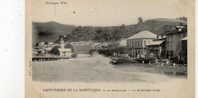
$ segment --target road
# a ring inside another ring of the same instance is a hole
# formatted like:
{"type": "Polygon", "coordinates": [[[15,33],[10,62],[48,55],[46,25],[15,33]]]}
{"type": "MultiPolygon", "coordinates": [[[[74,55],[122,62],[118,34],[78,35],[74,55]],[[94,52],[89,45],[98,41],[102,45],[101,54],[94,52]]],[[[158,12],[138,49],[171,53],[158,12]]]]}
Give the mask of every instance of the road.
{"type": "Polygon", "coordinates": [[[124,65],[116,66],[109,63],[110,59],[106,57],[104,57],[100,55],[96,55],[92,57],[83,56],[85,57],[80,57],[73,59],[68,59],[55,61],[37,62],[33,62],[32,65],[33,77],[32,75],[33,80],[37,81],[41,81],[46,82],[44,81],[51,82],[85,82],[149,82],[153,83],[158,82],[164,82],[177,77],[172,77],[159,73],[159,72],[156,68],[151,65],[145,64],[136,64],[124,65]]]}

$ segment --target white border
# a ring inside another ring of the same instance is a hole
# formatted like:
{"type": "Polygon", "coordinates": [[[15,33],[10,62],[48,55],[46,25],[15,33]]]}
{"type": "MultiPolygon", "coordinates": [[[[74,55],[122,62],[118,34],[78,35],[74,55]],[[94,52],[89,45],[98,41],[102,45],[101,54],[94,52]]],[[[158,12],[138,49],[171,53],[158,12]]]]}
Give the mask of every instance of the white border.
{"type": "Polygon", "coordinates": [[[2,0],[0,4],[1,8],[0,9],[0,28],[1,26],[0,35],[0,67],[0,98],[24,98],[24,50],[25,52],[24,44],[25,40],[24,39],[24,32],[25,28],[24,23],[24,11],[25,9],[24,4],[25,6],[24,0],[2,0]]]}
{"type": "MultiPolygon", "coordinates": [[[[0,61],[0,98],[25,98],[24,95],[24,58],[25,44],[24,46],[25,38],[25,27],[24,23],[25,17],[24,11],[25,13],[25,0],[2,0],[0,4],[1,8],[0,9],[0,28],[1,26],[0,33],[0,61]]],[[[198,52],[198,36],[197,31],[198,27],[196,25],[196,66],[198,63],[198,58],[197,60],[198,52]]],[[[197,76],[198,67],[196,67],[196,81],[198,81],[198,74],[197,76]]],[[[196,98],[197,96],[198,91],[196,89],[196,98]]],[[[197,13],[197,6],[196,9],[196,16],[198,16],[197,13]]],[[[196,23],[197,25],[198,21],[196,18],[196,23]]],[[[196,2],[196,7],[198,4],[198,2],[196,2]]],[[[195,88],[198,88],[197,84],[195,88]]]]}

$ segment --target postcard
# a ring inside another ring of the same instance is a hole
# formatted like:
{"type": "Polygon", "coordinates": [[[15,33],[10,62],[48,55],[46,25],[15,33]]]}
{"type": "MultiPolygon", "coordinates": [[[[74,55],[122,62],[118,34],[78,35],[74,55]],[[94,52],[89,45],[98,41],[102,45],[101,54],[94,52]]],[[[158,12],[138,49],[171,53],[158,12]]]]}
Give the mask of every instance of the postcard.
{"type": "Polygon", "coordinates": [[[26,0],[26,49],[25,76],[26,98],[112,98],[194,98],[195,82],[194,84],[195,54],[195,0],[26,0]]]}

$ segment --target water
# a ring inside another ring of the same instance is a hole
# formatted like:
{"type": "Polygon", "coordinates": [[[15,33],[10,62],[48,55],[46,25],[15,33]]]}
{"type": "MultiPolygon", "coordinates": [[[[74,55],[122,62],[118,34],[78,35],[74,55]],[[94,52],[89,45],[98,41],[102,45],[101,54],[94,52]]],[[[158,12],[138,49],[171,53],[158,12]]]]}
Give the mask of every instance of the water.
{"type": "Polygon", "coordinates": [[[33,76],[32,77],[34,81],[57,82],[108,82],[154,82],[167,81],[171,78],[169,76],[159,73],[152,65],[144,64],[131,64],[113,65],[109,63],[111,59],[100,55],[97,55],[93,56],[85,56],[72,59],[67,59],[55,61],[37,62],[33,62],[32,67],[33,72],[33,76]]]}

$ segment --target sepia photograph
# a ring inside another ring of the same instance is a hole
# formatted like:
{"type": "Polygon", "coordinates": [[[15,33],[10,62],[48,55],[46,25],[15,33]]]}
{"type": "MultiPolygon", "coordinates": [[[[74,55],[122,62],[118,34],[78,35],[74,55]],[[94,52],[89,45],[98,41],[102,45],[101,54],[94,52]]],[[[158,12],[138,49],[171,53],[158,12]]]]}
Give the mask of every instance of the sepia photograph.
{"type": "Polygon", "coordinates": [[[196,71],[198,70],[196,56],[198,56],[197,47],[198,47],[196,31],[196,21],[196,4],[195,0],[4,0],[2,3],[2,13],[0,17],[2,27],[1,32],[1,60],[0,65],[2,65],[0,88],[0,98],[195,98],[197,93],[196,89],[198,85],[195,84],[197,80],[196,71]]]}
{"type": "Polygon", "coordinates": [[[194,0],[169,0],[167,1],[161,0],[78,0],[28,0],[26,7],[27,11],[26,36],[26,94],[27,98],[63,98],[67,97],[76,98],[80,98],[84,97],[91,98],[150,98],[193,98],[194,94],[194,64],[195,46],[194,39],[195,33],[194,4],[194,0]]]}
{"type": "Polygon", "coordinates": [[[183,16],[179,17],[171,18],[161,18],[145,19],[142,17],[137,17],[137,23],[129,24],[123,24],[115,26],[92,26],[94,25],[84,26],[64,24],[55,21],[43,22],[32,22],[33,35],[32,38],[32,77],[33,81],[61,82],[66,81],[75,82],[79,81],[84,82],[106,82],[110,81],[117,82],[161,82],[179,78],[187,79],[187,37],[188,33],[187,28],[187,18],[183,16]]]}

